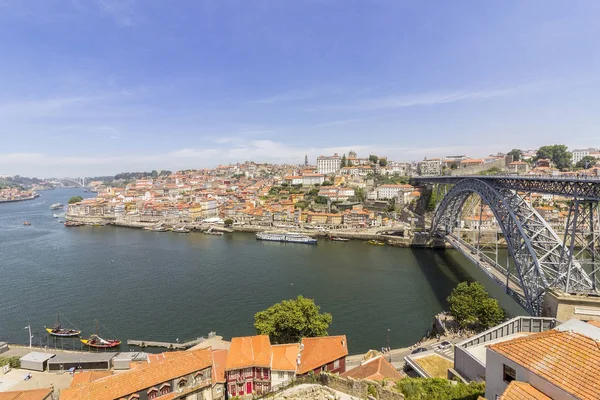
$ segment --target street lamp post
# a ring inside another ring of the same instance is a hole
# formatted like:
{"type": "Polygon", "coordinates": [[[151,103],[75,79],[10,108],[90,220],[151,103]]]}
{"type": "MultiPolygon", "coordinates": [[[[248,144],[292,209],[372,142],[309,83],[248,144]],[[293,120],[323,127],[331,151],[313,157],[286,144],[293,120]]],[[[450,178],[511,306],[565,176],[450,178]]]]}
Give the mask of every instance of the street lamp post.
{"type": "Polygon", "coordinates": [[[389,339],[390,329],[387,329],[386,336],[386,349],[388,353],[388,357],[390,362],[391,362],[391,354],[390,350],[389,339]]]}
{"type": "Polygon", "coordinates": [[[31,332],[31,328],[29,324],[28,326],[24,327],[25,330],[28,330],[29,336],[29,348],[32,348],[32,342],[33,336],[31,332]]]}

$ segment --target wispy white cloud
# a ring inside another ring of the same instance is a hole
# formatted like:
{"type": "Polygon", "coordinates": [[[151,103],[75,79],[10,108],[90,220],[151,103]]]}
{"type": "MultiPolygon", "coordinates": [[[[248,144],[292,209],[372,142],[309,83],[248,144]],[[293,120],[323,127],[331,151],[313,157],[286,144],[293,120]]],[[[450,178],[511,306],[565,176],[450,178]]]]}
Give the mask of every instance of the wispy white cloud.
{"type": "Polygon", "coordinates": [[[305,146],[297,144],[288,144],[271,140],[241,140],[232,145],[221,147],[215,145],[208,147],[185,148],[159,153],[145,154],[135,153],[116,155],[53,155],[36,152],[14,153],[0,154],[0,172],[5,173],[16,173],[40,176],[40,170],[45,174],[41,176],[56,175],[83,175],[92,176],[144,169],[148,170],[162,168],[171,170],[209,167],[231,162],[242,162],[248,160],[277,163],[302,164],[306,153],[312,162],[320,155],[348,153],[352,149],[361,155],[376,154],[386,154],[391,160],[408,161],[421,159],[425,156],[429,157],[442,156],[453,153],[486,154],[493,149],[497,149],[497,143],[478,147],[453,146],[449,147],[391,147],[385,144],[371,143],[355,143],[351,145],[324,147],[305,146]]]}
{"type": "Polygon", "coordinates": [[[348,109],[378,110],[385,109],[394,109],[421,106],[431,106],[471,100],[480,100],[503,96],[517,92],[521,87],[498,89],[489,90],[469,91],[431,92],[402,95],[377,97],[353,102],[336,106],[333,108],[348,109]]]}
{"type": "Polygon", "coordinates": [[[119,25],[127,27],[132,27],[139,24],[143,19],[138,9],[137,9],[135,0],[94,0],[95,6],[103,13],[111,17],[119,25]]]}

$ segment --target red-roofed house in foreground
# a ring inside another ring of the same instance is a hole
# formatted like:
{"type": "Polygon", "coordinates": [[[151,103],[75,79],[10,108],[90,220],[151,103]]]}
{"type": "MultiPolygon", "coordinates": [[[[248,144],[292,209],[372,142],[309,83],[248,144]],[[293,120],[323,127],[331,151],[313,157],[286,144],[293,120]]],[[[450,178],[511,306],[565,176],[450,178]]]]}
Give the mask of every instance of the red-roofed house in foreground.
{"type": "Polygon", "coordinates": [[[225,375],[227,383],[227,389],[230,396],[243,396],[253,394],[259,395],[270,392],[274,386],[283,384],[299,375],[305,375],[311,372],[317,374],[323,371],[335,373],[344,373],[346,364],[345,359],[348,354],[347,343],[345,335],[313,338],[304,338],[299,344],[271,345],[268,335],[259,335],[248,337],[240,337],[232,339],[225,366],[225,375]]]}

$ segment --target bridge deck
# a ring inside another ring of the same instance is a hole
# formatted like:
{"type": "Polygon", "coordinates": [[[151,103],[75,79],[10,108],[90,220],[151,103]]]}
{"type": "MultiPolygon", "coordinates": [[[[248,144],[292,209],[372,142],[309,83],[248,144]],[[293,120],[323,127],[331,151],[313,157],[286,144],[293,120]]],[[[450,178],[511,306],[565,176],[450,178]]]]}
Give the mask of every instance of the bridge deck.
{"type": "Polygon", "coordinates": [[[529,193],[545,193],[589,200],[594,201],[600,201],[600,177],[558,177],[536,176],[497,175],[489,176],[469,175],[471,176],[418,176],[411,179],[415,184],[454,184],[466,179],[476,179],[488,182],[496,187],[514,190],[529,193]]]}
{"type": "MultiPolygon", "coordinates": [[[[504,272],[498,269],[498,266],[484,257],[477,254],[473,254],[472,252],[474,248],[467,245],[453,235],[447,235],[445,238],[454,248],[458,250],[492,279],[497,283],[503,286],[506,286],[506,276],[504,272]]],[[[520,298],[514,299],[525,308],[525,293],[519,284],[513,279],[508,280],[508,289],[520,298]]]]}

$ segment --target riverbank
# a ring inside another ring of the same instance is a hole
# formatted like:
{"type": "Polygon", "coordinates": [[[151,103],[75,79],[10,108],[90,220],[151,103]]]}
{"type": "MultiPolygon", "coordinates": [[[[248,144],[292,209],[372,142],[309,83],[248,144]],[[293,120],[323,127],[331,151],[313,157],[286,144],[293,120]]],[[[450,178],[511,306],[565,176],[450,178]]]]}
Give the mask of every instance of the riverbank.
{"type": "Polygon", "coordinates": [[[5,203],[13,203],[17,202],[33,200],[42,195],[36,193],[31,196],[23,198],[6,200],[0,199],[0,204],[5,203]]]}
{"type": "MultiPolygon", "coordinates": [[[[406,237],[380,234],[367,231],[345,230],[320,230],[301,228],[285,228],[265,226],[250,225],[225,227],[217,224],[173,222],[169,221],[162,222],[151,221],[143,222],[130,220],[125,218],[80,216],[66,215],[66,221],[78,222],[90,225],[109,225],[137,229],[142,229],[156,226],[161,224],[172,226],[184,226],[192,231],[204,232],[210,229],[216,231],[232,233],[232,232],[253,233],[263,232],[267,231],[281,233],[292,231],[302,233],[308,236],[318,238],[327,238],[331,236],[352,240],[367,241],[379,241],[391,246],[400,247],[441,248],[450,248],[443,241],[436,239],[432,239],[426,234],[418,234],[411,237],[406,237]]],[[[382,229],[386,227],[379,227],[376,229],[382,229]]]]}

